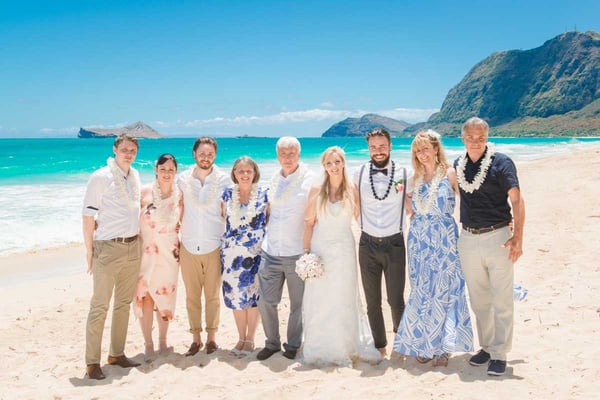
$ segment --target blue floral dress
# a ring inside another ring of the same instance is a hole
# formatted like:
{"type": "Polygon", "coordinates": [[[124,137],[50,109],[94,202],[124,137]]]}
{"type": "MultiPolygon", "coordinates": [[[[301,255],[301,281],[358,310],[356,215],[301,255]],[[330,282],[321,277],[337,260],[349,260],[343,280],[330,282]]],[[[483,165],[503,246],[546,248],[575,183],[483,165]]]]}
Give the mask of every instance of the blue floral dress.
{"type": "MultiPolygon", "coordinates": [[[[443,353],[473,351],[473,336],[470,317],[465,294],[465,282],[457,250],[458,228],[453,216],[455,204],[455,194],[448,179],[444,177],[440,182],[436,198],[427,214],[415,213],[411,220],[408,238],[408,266],[411,289],[410,295],[395,337],[393,350],[404,355],[432,358],[443,353]]],[[[426,197],[431,185],[427,183],[421,187],[420,198],[426,197]]],[[[413,195],[412,204],[415,211],[415,195],[413,195]]]]}
{"type": "Polygon", "coordinates": [[[259,294],[259,284],[256,276],[261,262],[260,250],[266,231],[268,197],[266,189],[258,188],[258,194],[253,215],[246,215],[248,208],[248,204],[241,204],[239,226],[232,226],[230,214],[232,195],[232,189],[228,188],[223,192],[222,199],[226,207],[226,230],[223,236],[221,250],[222,272],[222,286],[224,303],[229,309],[242,310],[257,306],[259,294]]]}

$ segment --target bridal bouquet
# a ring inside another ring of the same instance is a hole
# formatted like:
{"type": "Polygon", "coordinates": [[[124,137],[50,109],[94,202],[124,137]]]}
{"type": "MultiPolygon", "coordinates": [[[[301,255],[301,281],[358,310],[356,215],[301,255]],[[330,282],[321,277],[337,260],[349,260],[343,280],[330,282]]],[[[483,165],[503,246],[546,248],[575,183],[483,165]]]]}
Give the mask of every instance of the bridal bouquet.
{"type": "Polygon", "coordinates": [[[304,281],[310,278],[317,278],[322,276],[324,272],[324,265],[321,260],[319,256],[313,253],[306,253],[300,257],[300,259],[296,261],[296,266],[295,271],[302,280],[304,281]]]}

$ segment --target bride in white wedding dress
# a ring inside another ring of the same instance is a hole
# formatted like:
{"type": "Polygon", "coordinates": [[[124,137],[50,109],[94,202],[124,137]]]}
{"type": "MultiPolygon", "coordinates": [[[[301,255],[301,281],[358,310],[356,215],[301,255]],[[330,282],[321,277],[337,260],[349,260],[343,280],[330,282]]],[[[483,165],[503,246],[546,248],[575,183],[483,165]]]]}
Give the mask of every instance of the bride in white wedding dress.
{"type": "Polygon", "coordinates": [[[370,327],[359,297],[355,240],[351,228],[352,219],[358,214],[358,204],[357,193],[352,182],[346,177],[344,152],[339,146],[329,147],[322,155],[321,160],[325,172],[322,184],[311,189],[307,206],[304,239],[303,243],[305,252],[309,251],[319,256],[324,264],[324,275],[318,278],[310,278],[306,280],[302,307],[304,338],[302,350],[303,363],[321,366],[352,366],[355,361],[380,362],[381,356],[374,345],[370,327]]]}

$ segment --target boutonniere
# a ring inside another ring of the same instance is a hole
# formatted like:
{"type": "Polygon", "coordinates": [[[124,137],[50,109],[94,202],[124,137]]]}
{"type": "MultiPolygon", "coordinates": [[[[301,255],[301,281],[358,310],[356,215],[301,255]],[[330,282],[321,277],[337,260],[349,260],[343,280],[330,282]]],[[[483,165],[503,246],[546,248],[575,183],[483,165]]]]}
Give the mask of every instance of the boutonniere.
{"type": "Polygon", "coordinates": [[[397,181],[393,181],[396,192],[397,193],[398,193],[404,190],[404,179],[400,179],[397,181]]]}

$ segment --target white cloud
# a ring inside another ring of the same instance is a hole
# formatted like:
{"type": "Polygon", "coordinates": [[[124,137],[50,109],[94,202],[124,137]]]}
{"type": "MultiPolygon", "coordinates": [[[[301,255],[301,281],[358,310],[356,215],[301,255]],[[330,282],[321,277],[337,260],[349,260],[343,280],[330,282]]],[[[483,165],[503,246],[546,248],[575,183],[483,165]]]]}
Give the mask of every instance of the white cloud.
{"type": "Polygon", "coordinates": [[[345,118],[354,113],[343,110],[327,110],[317,109],[294,111],[285,111],[270,115],[262,116],[217,117],[209,119],[199,120],[195,120],[184,123],[184,127],[197,128],[209,126],[238,126],[261,125],[274,125],[290,123],[297,123],[338,119],[345,118]]]}
{"type": "Polygon", "coordinates": [[[189,122],[178,121],[175,123],[167,123],[163,121],[156,121],[155,124],[159,126],[182,126],[188,128],[196,128],[222,126],[276,125],[292,123],[299,123],[331,120],[332,121],[341,120],[350,117],[359,117],[368,113],[373,113],[388,117],[405,121],[411,123],[426,121],[430,115],[440,110],[438,109],[420,109],[398,108],[387,110],[374,111],[360,110],[331,110],[320,108],[315,109],[294,111],[284,111],[274,114],[262,116],[217,117],[208,119],[187,121],[189,122]]]}
{"type": "Polygon", "coordinates": [[[402,120],[409,123],[423,122],[427,120],[432,114],[439,111],[439,108],[423,109],[396,108],[395,109],[387,110],[376,111],[375,113],[380,115],[399,120],[402,120]]]}
{"type": "MultiPolygon", "coordinates": [[[[204,128],[210,128],[215,129],[229,127],[241,127],[274,125],[297,124],[312,122],[327,121],[336,122],[349,117],[356,118],[368,113],[372,113],[412,123],[426,121],[431,114],[440,111],[436,108],[427,109],[397,108],[385,110],[333,110],[321,108],[315,108],[310,110],[282,111],[275,114],[260,116],[253,115],[249,116],[223,117],[219,116],[214,118],[185,121],[180,119],[172,121],[157,120],[149,124],[156,128],[189,128],[193,129],[204,128]]],[[[40,128],[40,133],[46,134],[75,133],[79,131],[79,127],[67,127],[63,128],[40,128]]],[[[98,124],[85,126],[89,127],[111,129],[119,128],[129,124],[129,122],[121,122],[108,125],[98,124]]],[[[333,106],[333,103],[325,102],[321,106],[329,105],[333,106]]],[[[8,129],[0,127],[0,132],[8,129]]]]}
{"type": "Polygon", "coordinates": [[[332,108],[334,107],[334,103],[327,101],[320,103],[321,108],[322,107],[327,108],[332,108]]]}
{"type": "Polygon", "coordinates": [[[75,133],[79,131],[79,127],[66,127],[64,128],[43,128],[39,129],[40,133],[48,134],[65,133],[75,133]]]}

